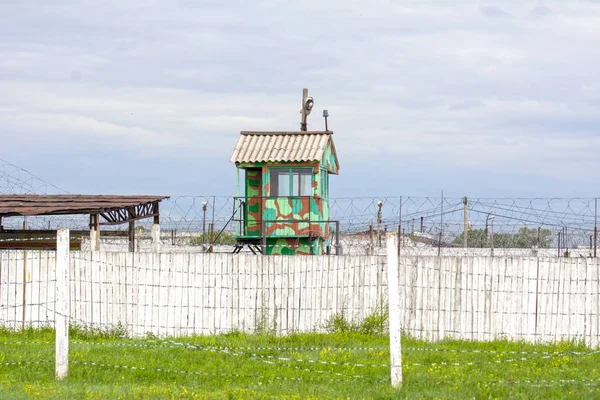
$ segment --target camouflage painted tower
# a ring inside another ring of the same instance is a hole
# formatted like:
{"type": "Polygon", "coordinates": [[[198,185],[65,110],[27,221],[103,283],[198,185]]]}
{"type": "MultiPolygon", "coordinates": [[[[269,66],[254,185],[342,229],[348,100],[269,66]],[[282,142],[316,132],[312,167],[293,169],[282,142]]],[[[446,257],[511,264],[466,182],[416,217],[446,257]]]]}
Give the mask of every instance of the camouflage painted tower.
{"type": "Polygon", "coordinates": [[[308,107],[312,108],[312,100],[304,89],[301,131],[291,132],[252,132],[242,131],[232,156],[231,161],[236,163],[238,170],[245,172],[244,197],[237,197],[234,211],[239,217],[239,234],[236,238],[236,252],[246,244],[254,251],[269,255],[322,254],[328,251],[332,238],[332,223],[329,219],[329,174],[338,174],[339,166],[331,131],[306,131],[307,101],[311,102],[308,107]]]}

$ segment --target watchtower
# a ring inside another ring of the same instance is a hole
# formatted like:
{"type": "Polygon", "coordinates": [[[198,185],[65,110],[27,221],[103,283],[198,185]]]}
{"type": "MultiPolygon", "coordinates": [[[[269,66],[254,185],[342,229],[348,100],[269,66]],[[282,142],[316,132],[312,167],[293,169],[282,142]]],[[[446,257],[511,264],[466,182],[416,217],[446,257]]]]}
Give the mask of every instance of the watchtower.
{"type": "MultiPolygon", "coordinates": [[[[240,225],[239,234],[236,238],[236,251],[240,251],[244,245],[268,255],[325,254],[331,245],[332,233],[340,230],[332,227],[335,222],[329,220],[329,174],[339,174],[339,165],[331,131],[300,131],[251,132],[242,130],[231,160],[244,175],[244,196],[237,196],[234,208],[240,215],[239,221],[240,225]]],[[[303,110],[307,107],[308,96],[305,88],[303,99],[303,110]]],[[[304,111],[301,128],[306,128],[306,115],[304,111]]]]}

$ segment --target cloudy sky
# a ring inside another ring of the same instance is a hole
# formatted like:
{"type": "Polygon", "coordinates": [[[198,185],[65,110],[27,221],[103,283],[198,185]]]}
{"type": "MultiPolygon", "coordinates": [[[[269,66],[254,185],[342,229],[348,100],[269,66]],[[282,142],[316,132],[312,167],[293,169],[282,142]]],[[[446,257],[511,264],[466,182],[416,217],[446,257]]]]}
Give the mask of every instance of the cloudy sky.
{"type": "Polygon", "coordinates": [[[309,118],[309,129],[323,129],[321,109],[328,108],[341,167],[340,175],[331,179],[331,196],[363,196],[392,195],[437,196],[442,189],[450,196],[600,196],[600,1],[573,1],[518,2],[350,0],[307,1],[61,1],[0,0],[0,158],[22,167],[71,192],[91,193],[228,195],[235,193],[235,167],[228,160],[241,130],[298,130],[302,87],[308,87],[317,109],[309,118]]]}

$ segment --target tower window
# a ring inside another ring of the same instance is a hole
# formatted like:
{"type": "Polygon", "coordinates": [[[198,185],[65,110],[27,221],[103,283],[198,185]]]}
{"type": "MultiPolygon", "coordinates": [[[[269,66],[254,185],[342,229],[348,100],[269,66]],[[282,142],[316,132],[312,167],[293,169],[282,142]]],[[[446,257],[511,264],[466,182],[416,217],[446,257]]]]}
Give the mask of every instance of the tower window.
{"type": "Polygon", "coordinates": [[[312,195],[312,168],[270,168],[270,196],[308,196],[312,195]]]}

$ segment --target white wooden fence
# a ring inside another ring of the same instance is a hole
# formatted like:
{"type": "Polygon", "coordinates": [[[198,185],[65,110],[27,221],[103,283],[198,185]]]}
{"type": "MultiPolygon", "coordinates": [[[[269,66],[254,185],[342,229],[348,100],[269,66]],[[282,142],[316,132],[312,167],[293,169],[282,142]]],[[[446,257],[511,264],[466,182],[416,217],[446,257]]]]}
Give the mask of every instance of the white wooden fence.
{"type": "MultiPolygon", "coordinates": [[[[265,330],[283,334],[300,331],[321,330],[325,321],[335,313],[343,310],[351,317],[365,317],[382,299],[387,302],[387,268],[385,256],[320,256],[294,257],[215,254],[166,254],[106,252],[70,252],[70,321],[74,324],[106,328],[121,324],[131,335],[178,335],[220,333],[237,329],[246,331],[265,330]]],[[[581,258],[399,257],[399,287],[402,330],[411,335],[435,340],[450,337],[484,340],[502,337],[540,342],[575,338],[597,347],[600,337],[600,264],[597,259],[581,258]]],[[[0,251],[0,326],[18,328],[25,326],[53,325],[56,283],[54,252],[0,251]]]]}

